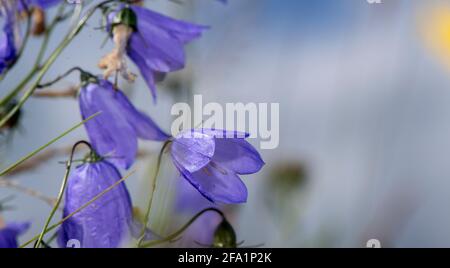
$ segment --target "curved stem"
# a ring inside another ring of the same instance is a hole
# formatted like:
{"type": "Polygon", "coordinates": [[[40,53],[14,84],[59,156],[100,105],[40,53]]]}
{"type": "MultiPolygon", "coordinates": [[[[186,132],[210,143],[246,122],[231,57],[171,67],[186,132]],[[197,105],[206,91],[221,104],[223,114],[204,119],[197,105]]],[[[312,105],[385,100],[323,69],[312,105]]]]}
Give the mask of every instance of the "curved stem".
{"type": "Polygon", "coordinates": [[[33,84],[28,91],[26,91],[15,107],[8,112],[0,121],[0,127],[4,126],[8,121],[24,104],[34,92],[37,88],[46,73],[62,52],[65,49],[84,27],[90,17],[94,14],[96,10],[104,5],[118,0],[106,0],[91,8],[86,14],[79,22],[78,24],[68,35],[61,43],[53,52],[45,63],[40,71],[36,80],[33,84]]]}
{"type": "Polygon", "coordinates": [[[225,214],[224,216],[223,212],[216,208],[208,208],[199,212],[193,217],[184,225],[178,230],[165,238],[164,238],[160,240],[151,241],[143,244],[141,247],[150,247],[167,242],[174,240],[179,236],[188,228],[201,216],[205,213],[211,211],[218,213],[224,220],[225,218],[225,214]]]}
{"type": "Polygon", "coordinates": [[[162,147],[160,153],[159,152],[155,173],[153,178],[152,185],[151,196],[148,203],[146,213],[144,219],[143,225],[139,238],[137,246],[140,247],[141,244],[145,238],[145,233],[147,228],[150,215],[154,196],[156,188],[157,179],[162,161],[162,157],[166,148],[170,143],[172,141],[166,141],[162,147]]]}
{"type": "Polygon", "coordinates": [[[73,158],[75,151],[78,146],[82,144],[86,145],[92,150],[91,146],[88,142],[84,141],[78,141],[72,148],[72,149],[69,160],[67,163],[66,170],[60,190],[55,204],[49,216],[46,221],[43,229],[39,236],[37,241],[35,245],[35,248],[39,248],[41,246],[43,238],[51,221],[59,206],[61,202],[66,187],[70,172],[73,158]]]}
{"type": "Polygon", "coordinates": [[[85,73],[86,72],[79,67],[73,67],[61,75],[60,75],[54,79],[44,84],[40,84],[36,87],[39,88],[43,88],[48,87],[58,82],[72,73],[72,72],[77,71],[81,73],[85,73]]]}

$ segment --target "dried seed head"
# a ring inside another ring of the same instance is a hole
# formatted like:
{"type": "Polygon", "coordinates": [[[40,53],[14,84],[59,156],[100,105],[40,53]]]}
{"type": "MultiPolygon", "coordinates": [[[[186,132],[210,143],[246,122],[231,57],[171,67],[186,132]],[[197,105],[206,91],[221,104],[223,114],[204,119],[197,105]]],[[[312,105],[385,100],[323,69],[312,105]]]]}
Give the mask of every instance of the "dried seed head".
{"type": "Polygon", "coordinates": [[[33,35],[38,36],[42,34],[46,31],[46,19],[44,10],[38,7],[34,7],[31,13],[31,14],[33,22],[33,26],[32,33],[33,35]]]}
{"type": "Polygon", "coordinates": [[[114,27],[112,31],[113,33],[114,49],[110,53],[106,55],[100,60],[98,64],[99,68],[104,69],[104,77],[107,78],[115,74],[119,74],[128,81],[132,82],[136,79],[136,75],[129,71],[127,65],[125,56],[126,52],[126,48],[130,37],[133,32],[132,28],[123,24],[119,24],[114,27]]]}

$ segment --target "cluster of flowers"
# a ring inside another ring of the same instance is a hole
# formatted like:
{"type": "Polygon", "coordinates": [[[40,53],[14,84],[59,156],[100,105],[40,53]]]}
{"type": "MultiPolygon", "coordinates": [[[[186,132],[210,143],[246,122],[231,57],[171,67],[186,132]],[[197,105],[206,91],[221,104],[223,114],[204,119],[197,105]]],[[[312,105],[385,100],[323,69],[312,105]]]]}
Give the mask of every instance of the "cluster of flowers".
{"type": "MultiPolygon", "coordinates": [[[[155,12],[137,4],[115,1],[120,4],[112,5],[105,16],[107,24],[106,28],[114,44],[114,49],[99,61],[99,67],[104,70],[103,76],[95,76],[82,70],[81,85],[78,96],[80,110],[83,120],[98,113],[98,115],[84,124],[92,147],[92,153],[70,175],[66,188],[63,217],[69,215],[84,204],[121,179],[120,169],[129,169],[136,160],[138,148],[138,139],[163,142],[170,153],[174,165],[180,173],[204,198],[214,203],[242,203],[247,201],[247,188],[238,175],[257,173],[265,164],[256,149],[244,139],[250,135],[233,131],[210,129],[193,129],[184,131],[173,138],[161,130],[151,118],[135,108],[127,97],[107,78],[118,74],[125,79],[131,81],[137,77],[127,67],[127,57],[136,65],[149,88],[155,101],[157,96],[156,83],[168,73],[182,69],[185,64],[185,44],[199,37],[208,27],[177,20],[155,12]]],[[[83,247],[118,247],[131,232],[133,223],[132,202],[124,182],[116,187],[84,209],[63,223],[59,233],[59,245],[63,248],[70,239],[77,239],[83,247]]],[[[18,28],[18,15],[22,10],[45,9],[57,4],[62,1],[27,0],[15,1],[1,0],[1,14],[6,19],[0,39],[0,74],[8,69],[19,57],[21,44],[18,28]]],[[[0,247],[16,247],[15,237],[25,229],[26,225],[9,224],[0,231],[0,247]]]]}

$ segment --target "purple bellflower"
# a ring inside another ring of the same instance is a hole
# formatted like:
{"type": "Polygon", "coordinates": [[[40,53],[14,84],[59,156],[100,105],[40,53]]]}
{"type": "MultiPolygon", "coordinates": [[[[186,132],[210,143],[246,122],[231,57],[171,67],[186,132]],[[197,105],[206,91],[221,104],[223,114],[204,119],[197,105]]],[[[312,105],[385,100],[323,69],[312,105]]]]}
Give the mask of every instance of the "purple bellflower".
{"type": "Polygon", "coordinates": [[[156,100],[156,82],[162,79],[167,73],[176,71],[185,67],[185,57],[184,46],[191,41],[201,36],[202,32],[208,28],[208,27],[173,19],[145,8],[133,5],[129,6],[122,6],[120,10],[110,13],[108,17],[108,23],[107,28],[111,32],[115,45],[114,50],[100,60],[99,67],[105,70],[103,76],[108,77],[116,73],[120,73],[126,80],[134,80],[135,76],[127,70],[124,54],[126,54],[137,66],[141,74],[151,91],[154,100],[156,100]]]}
{"type": "Polygon", "coordinates": [[[0,6],[0,13],[4,18],[4,22],[2,31],[0,34],[0,74],[6,71],[17,59],[21,43],[19,31],[18,17],[17,10],[17,6],[11,1],[1,1],[0,6]]]}
{"type": "Polygon", "coordinates": [[[119,167],[127,169],[132,165],[136,157],[138,149],[138,138],[156,141],[163,141],[167,140],[169,136],[162,131],[153,121],[151,118],[136,109],[128,99],[120,90],[116,90],[112,84],[106,80],[100,79],[96,79],[96,81],[89,82],[81,88],[79,96],[79,102],[82,118],[85,119],[99,112],[100,114],[85,124],[86,129],[92,145],[99,154],[109,157],[109,161],[119,167]]]}
{"type": "Polygon", "coordinates": [[[46,9],[51,7],[63,1],[64,0],[19,0],[18,3],[19,7],[19,11],[25,9],[25,7],[29,9],[33,7],[37,7],[42,9],[46,9]]]}
{"type": "Polygon", "coordinates": [[[5,226],[6,227],[0,228],[0,248],[17,248],[18,246],[17,237],[22,234],[29,228],[30,224],[31,223],[25,222],[21,223],[10,223],[5,226]]]}
{"type": "Polygon", "coordinates": [[[259,154],[253,146],[244,139],[250,135],[236,132],[206,129],[195,129],[182,132],[175,137],[171,145],[171,156],[174,164],[184,178],[192,185],[206,198],[212,202],[227,203],[242,203],[247,201],[247,188],[238,175],[251,174],[258,172],[265,164],[259,154]]]}
{"type": "MultiPolygon", "coordinates": [[[[69,241],[75,239],[79,241],[82,248],[113,248],[120,247],[130,234],[130,227],[132,223],[132,207],[131,200],[126,186],[123,182],[118,185],[91,204],[73,216],[63,223],[59,233],[58,242],[61,247],[66,247],[69,241]]],[[[81,207],[103,191],[119,181],[122,178],[115,166],[107,161],[97,156],[93,152],[94,156],[85,163],[77,167],[71,174],[67,184],[63,216],[63,218],[81,207]]]]}

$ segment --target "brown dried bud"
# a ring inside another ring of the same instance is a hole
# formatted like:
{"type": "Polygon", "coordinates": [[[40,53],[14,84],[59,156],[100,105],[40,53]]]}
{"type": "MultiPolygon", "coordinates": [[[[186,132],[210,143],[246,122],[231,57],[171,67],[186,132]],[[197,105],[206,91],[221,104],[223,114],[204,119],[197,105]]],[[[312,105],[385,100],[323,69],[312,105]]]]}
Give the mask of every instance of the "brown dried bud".
{"type": "Polygon", "coordinates": [[[34,7],[31,12],[31,13],[33,24],[32,34],[36,36],[38,36],[42,34],[46,31],[46,18],[44,10],[38,7],[34,7]]]}

